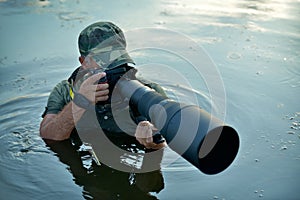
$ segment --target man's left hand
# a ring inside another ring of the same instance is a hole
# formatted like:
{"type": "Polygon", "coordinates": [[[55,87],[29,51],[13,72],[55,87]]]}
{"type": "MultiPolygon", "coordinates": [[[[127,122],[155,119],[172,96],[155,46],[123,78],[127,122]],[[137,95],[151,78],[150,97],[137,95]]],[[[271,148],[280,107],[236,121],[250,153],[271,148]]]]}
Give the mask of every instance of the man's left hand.
{"type": "Polygon", "coordinates": [[[138,142],[146,147],[146,148],[151,149],[160,149],[167,146],[166,142],[164,142],[157,144],[153,142],[153,136],[152,138],[153,131],[157,131],[153,124],[148,121],[140,121],[136,129],[135,136],[138,142]]]}

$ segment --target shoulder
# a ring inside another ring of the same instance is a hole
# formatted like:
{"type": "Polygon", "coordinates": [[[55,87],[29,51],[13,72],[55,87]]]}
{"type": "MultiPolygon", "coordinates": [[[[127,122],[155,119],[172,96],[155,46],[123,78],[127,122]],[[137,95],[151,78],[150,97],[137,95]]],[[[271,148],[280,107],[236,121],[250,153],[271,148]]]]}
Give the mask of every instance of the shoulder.
{"type": "Polygon", "coordinates": [[[68,91],[70,88],[70,83],[66,80],[64,80],[60,82],[54,87],[53,91],[54,90],[56,90],[61,92],[68,91]]]}
{"type": "Polygon", "coordinates": [[[67,80],[66,80],[59,82],[53,89],[48,98],[47,109],[47,113],[56,114],[62,110],[64,106],[70,102],[71,101],[70,92],[70,85],[67,80]]]}
{"type": "Polygon", "coordinates": [[[59,82],[53,89],[50,95],[50,97],[53,96],[67,97],[70,96],[70,87],[71,89],[70,83],[66,80],[62,80],[64,81],[59,82]]]}

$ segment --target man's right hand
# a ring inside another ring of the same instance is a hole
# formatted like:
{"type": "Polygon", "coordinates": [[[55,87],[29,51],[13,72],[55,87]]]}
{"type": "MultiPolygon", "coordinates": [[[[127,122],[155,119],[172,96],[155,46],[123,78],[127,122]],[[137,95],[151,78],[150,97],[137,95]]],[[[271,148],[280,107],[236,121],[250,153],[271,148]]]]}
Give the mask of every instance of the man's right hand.
{"type": "Polygon", "coordinates": [[[95,104],[100,101],[105,101],[109,98],[108,93],[109,95],[109,85],[106,83],[104,83],[98,84],[98,82],[101,78],[106,76],[106,73],[104,72],[101,73],[92,75],[92,76],[88,78],[82,83],[78,92],[84,96],[91,102],[95,104]]]}

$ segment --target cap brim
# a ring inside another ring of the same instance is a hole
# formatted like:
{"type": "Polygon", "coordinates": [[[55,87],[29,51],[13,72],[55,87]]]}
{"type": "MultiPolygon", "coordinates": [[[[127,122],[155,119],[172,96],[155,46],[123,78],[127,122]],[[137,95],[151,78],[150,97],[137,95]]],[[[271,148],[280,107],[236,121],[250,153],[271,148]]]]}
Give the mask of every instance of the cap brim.
{"type": "Polygon", "coordinates": [[[107,69],[111,69],[119,66],[123,64],[130,63],[135,64],[134,62],[125,49],[116,49],[109,51],[104,51],[100,49],[101,50],[96,50],[91,53],[90,55],[101,68],[107,69]]]}

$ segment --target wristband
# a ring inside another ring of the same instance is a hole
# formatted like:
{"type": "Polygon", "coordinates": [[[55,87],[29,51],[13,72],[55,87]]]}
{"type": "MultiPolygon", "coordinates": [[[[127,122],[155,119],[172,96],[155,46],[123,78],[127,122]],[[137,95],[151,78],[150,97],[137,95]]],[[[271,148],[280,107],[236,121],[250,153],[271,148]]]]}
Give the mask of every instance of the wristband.
{"type": "Polygon", "coordinates": [[[95,106],[83,95],[79,93],[75,92],[74,91],[74,96],[73,101],[76,105],[87,110],[91,110],[95,108],[95,106]]]}

